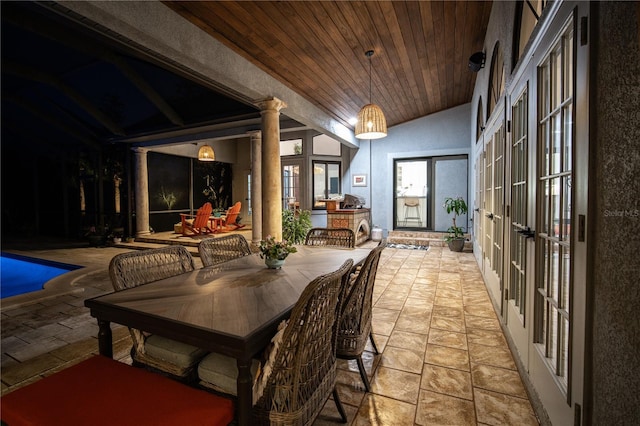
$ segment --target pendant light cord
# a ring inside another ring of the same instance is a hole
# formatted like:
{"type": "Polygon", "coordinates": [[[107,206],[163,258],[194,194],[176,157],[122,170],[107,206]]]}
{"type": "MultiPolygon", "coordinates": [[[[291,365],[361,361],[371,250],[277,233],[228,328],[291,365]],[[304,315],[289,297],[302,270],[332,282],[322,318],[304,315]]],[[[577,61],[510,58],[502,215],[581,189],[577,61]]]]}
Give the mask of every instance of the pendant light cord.
{"type": "Polygon", "coordinates": [[[370,50],[366,52],[365,53],[369,60],[370,70],[369,74],[370,80],[370,88],[369,86],[370,91],[369,92],[370,98],[369,100],[371,104],[372,102],[372,61],[371,57],[373,56],[374,52],[373,50],[370,50]]]}

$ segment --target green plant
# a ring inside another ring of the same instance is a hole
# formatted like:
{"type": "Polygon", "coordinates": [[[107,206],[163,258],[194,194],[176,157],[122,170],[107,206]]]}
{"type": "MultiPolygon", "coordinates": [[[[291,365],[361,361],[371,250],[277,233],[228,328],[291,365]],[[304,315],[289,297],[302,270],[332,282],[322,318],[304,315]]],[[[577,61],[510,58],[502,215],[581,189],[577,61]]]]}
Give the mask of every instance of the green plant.
{"type": "Polygon", "coordinates": [[[308,210],[300,210],[296,212],[288,209],[287,210],[283,210],[282,217],[283,238],[288,241],[294,244],[299,244],[303,243],[307,233],[312,228],[311,217],[311,212],[308,210]]]}
{"type": "Polygon", "coordinates": [[[265,240],[260,241],[259,245],[260,255],[261,258],[284,260],[289,254],[297,252],[296,246],[295,248],[292,243],[286,240],[280,241],[276,241],[275,237],[267,236],[265,240]]]}
{"type": "Polygon", "coordinates": [[[454,239],[464,238],[464,228],[457,226],[456,222],[456,218],[468,212],[468,208],[465,200],[461,197],[451,198],[453,197],[446,197],[443,206],[448,214],[453,213],[452,226],[448,228],[449,235],[444,238],[447,242],[454,239]]]}

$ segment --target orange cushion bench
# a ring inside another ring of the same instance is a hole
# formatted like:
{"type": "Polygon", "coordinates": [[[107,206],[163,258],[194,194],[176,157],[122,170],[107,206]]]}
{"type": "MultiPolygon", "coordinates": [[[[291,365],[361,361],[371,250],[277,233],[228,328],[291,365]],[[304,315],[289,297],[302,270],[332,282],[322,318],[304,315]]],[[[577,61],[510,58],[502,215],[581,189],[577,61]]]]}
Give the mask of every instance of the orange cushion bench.
{"type": "Polygon", "coordinates": [[[9,426],[38,425],[116,425],[120,426],[133,425],[215,425],[226,426],[234,419],[234,408],[231,400],[183,384],[158,374],[130,366],[103,356],[94,356],[87,360],[0,397],[2,421],[9,426]]]}

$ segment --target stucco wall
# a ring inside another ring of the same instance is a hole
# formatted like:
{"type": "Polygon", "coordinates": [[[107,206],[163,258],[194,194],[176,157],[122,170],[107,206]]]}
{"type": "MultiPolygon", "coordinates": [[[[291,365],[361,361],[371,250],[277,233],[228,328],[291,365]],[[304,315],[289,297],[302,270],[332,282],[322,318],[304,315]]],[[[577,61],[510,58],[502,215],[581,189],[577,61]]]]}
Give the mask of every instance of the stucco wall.
{"type": "Polygon", "coordinates": [[[640,365],[640,219],[640,57],[639,38],[640,4],[636,2],[599,2],[597,53],[597,64],[595,80],[597,87],[595,113],[593,117],[595,130],[593,171],[597,188],[592,197],[592,257],[593,276],[592,283],[593,325],[592,396],[593,425],[636,424],[640,418],[640,381],[637,376],[640,365]]]}
{"type": "MultiPolygon", "coordinates": [[[[369,141],[362,141],[359,150],[354,150],[350,168],[350,174],[366,173],[369,177],[370,185],[366,187],[351,187],[349,192],[367,198],[367,206],[372,207],[372,223],[382,227],[385,233],[393,229],[393,159],[420,157],[455,155],[470,155],[470,104],[465,104],[460,106],[392,127],[388,129],[388,137],[371,141],[371,158],[370,158],[369,141]]],[[[435,223],[441,220],[440,216],[447,214],[442,208],[434,207],[435,223]]],[[[468,170],[460,170],[460,176],[467,177],[468,170]]],[[[450,196],[460,195],[456,193],[450,196]]]]}

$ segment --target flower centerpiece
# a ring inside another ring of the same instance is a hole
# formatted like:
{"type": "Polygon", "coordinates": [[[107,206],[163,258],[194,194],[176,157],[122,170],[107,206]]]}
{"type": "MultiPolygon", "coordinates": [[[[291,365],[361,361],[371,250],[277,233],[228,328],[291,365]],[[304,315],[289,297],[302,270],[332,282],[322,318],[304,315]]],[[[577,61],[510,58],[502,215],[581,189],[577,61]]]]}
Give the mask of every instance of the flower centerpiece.
{"type": "Polygon", "coordinates": [[[284,261],[289,254],[297,252],[297,248],[286,240],[276,242],[275,237],[267,236],[265,240],[259,242],[260,257],[264,259],[267,266],[272,269],[280,268],[284,263],[284,261]]]}

